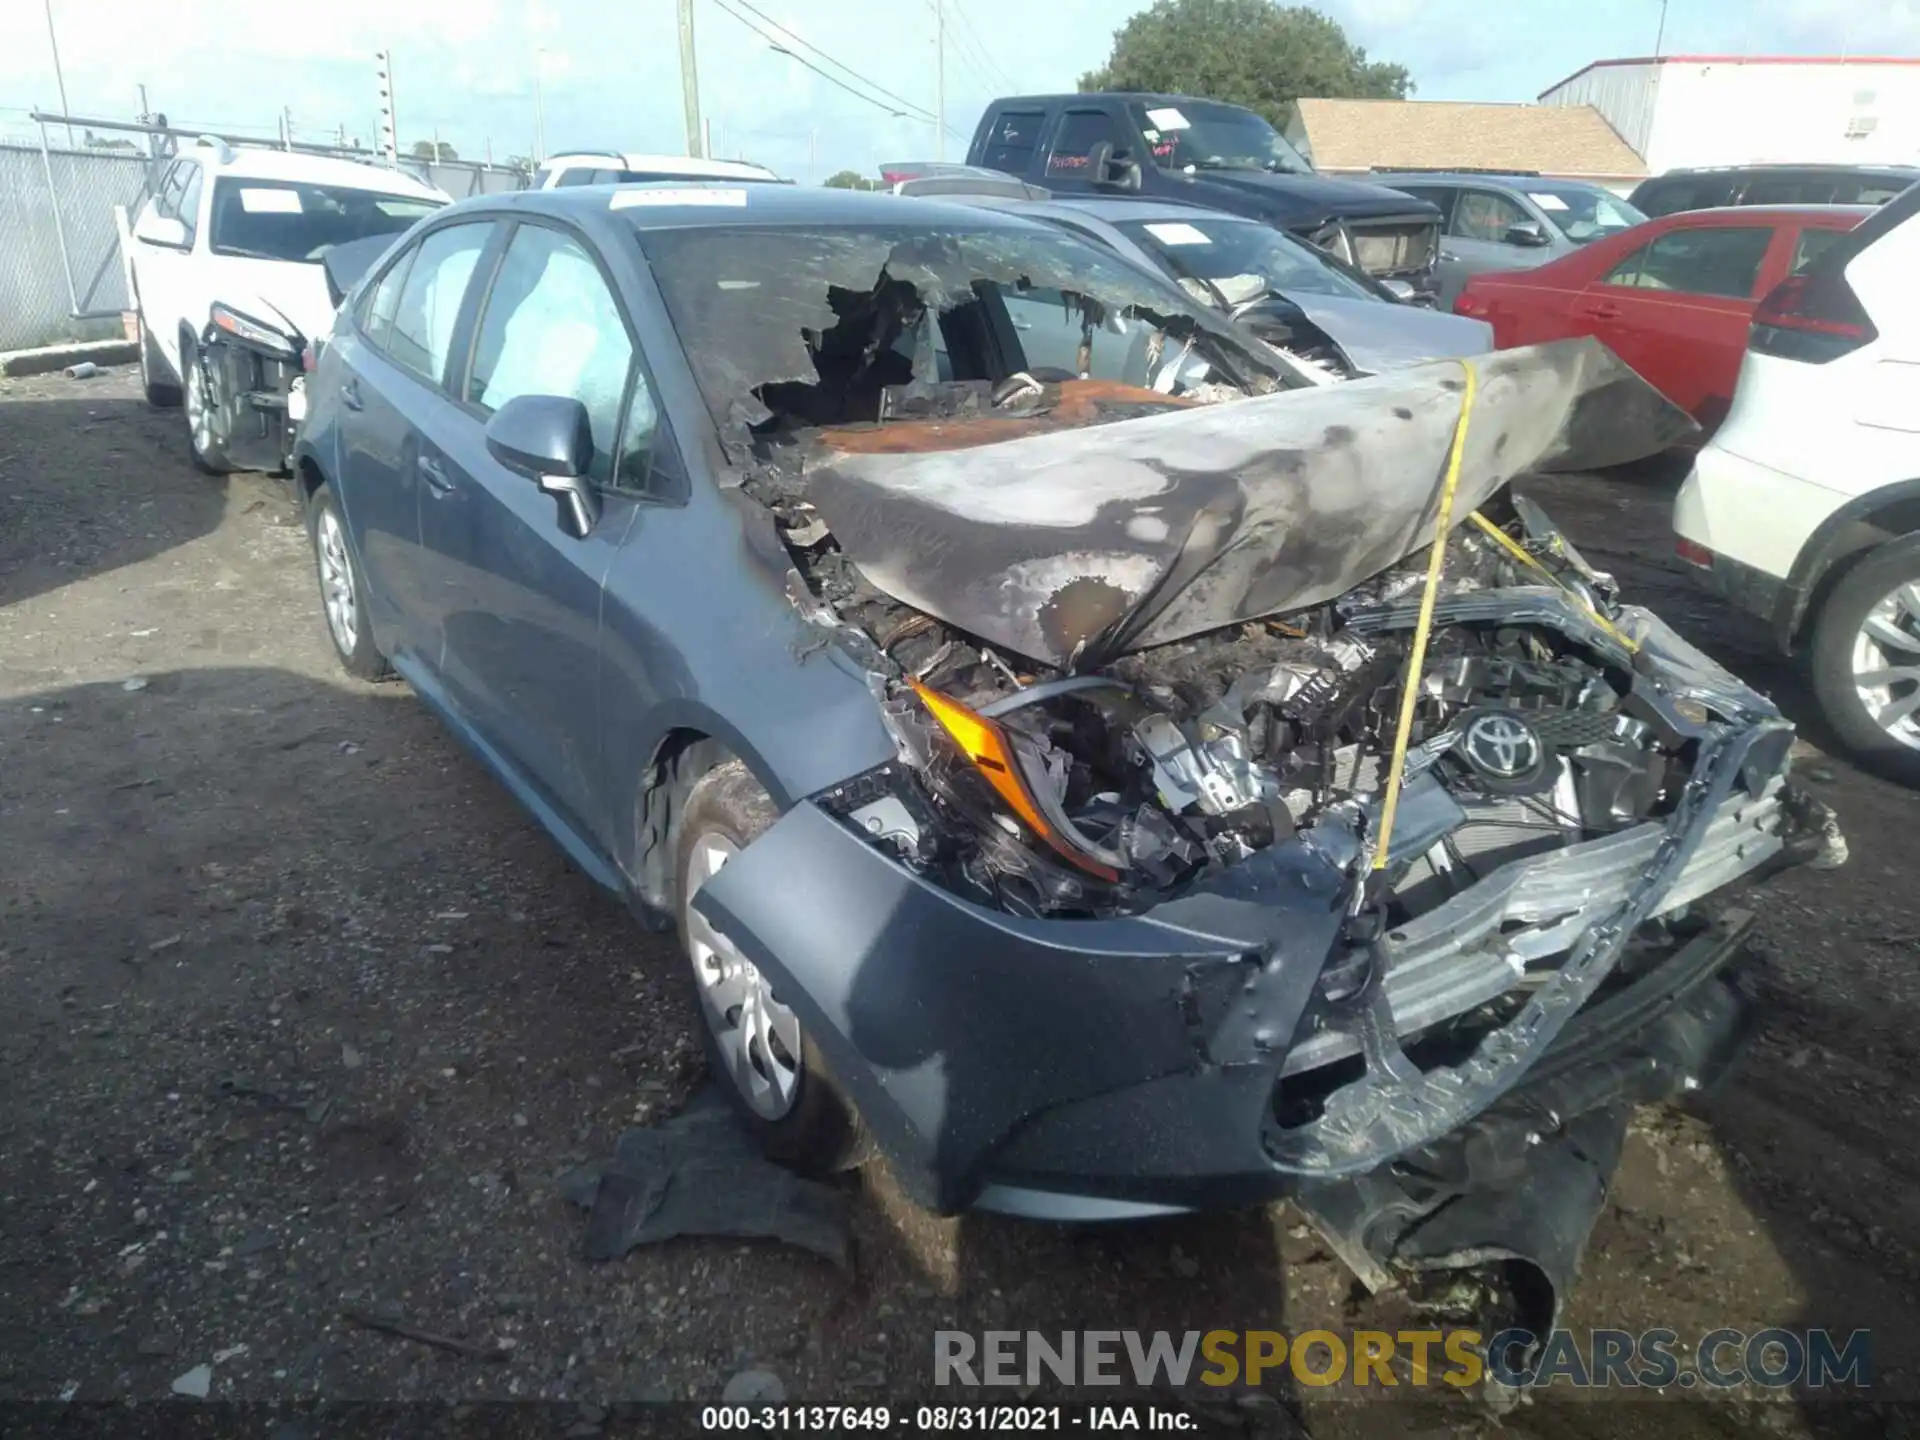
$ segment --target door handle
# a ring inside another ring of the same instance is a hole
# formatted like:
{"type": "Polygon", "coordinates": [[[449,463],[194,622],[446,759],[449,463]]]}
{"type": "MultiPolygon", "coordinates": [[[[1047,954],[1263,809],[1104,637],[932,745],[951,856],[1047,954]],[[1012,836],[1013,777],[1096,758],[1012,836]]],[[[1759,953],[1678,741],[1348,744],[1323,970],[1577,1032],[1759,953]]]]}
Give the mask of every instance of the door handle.
{"type": "Polygon", "coordinates": [[[350,410],[359,411],[363,409],[363,402],[360,396],[356,379],[351,379],[341,384],[339,393],[343,405],[350,410]]]}
{"type": "Polygon", "coordinates": [[[440,461],[430,455],[422,453],[417,457],[416,466],[428,488],[439,494],[449,494],[456,488],[440,461]]]}
{"type": "Polygon", "coordinates": [[[1456,261],[1460,258],[1457,253],[1447,251],[1443,249],[1438,252],[1438,257],[1441,261],[1452,262],[1456,261]]]}
{"type": "Polygon", "coordinates": [[[1622,312],[1617,306],[1604,302],[1598,302],[1583,307],[1583,313],[1591,317],[1601,319],[1609,319],[1618,318],[1622,312]]]}

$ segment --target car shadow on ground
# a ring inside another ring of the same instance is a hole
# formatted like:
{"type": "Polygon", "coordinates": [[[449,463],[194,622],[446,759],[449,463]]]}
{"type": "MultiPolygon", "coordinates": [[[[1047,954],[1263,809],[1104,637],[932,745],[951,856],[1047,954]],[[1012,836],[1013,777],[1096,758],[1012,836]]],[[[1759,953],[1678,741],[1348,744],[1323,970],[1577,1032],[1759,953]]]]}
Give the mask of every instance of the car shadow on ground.
{"type": "Polygon", "coordinates": [[[154,448],[185,456],[188,441],[179,411],[158,411],[127,391],[126,376],[114,372],[85,383],[35,377],[35,383],[69,385],[77,396],[5,404],[0,432],[0,607],[98,575],[142,562],[214,533],[236,499],[242,505],[269,503],[272,477],[247,474],[212,477],[171,461],[157,466],[149,458],[154,448]],[[83,467],[105,461],[115,468],[107,482],[83,467]]]}

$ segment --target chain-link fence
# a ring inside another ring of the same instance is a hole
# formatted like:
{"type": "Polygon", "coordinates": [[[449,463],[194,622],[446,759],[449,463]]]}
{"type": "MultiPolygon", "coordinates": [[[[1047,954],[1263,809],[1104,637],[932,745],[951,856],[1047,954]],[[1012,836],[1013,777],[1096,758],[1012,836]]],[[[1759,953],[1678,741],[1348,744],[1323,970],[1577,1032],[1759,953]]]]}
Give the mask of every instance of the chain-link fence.
{"type": "MultiPolygon", "coordinates": [[[[121,333],[115,314],[129,307],[113,215],[115,205],[126,205],[132,217],[146,196],[149,162],[144,154],[101,153],[0,143],[0,253],[0,349],[12,349],[76,338],[100,338],[121,333]],[[98,313],[105,318],[79,320],[73,312],[98,313]]],[[[401,168],[457,199],[518,189],[526,183],[521,173],[476,162],[402,160],[401,168]]]]}
{"type": "Polygon", "coordinates": [[[128,307],[113,216],[114,205],[136,206],[143,195],[148,163],[143,156],[50,151],[45,155],[36,147],[0,145],[0,192],[7,200],[0,208],[0,349],[20,348],[74,337],[91,338],[119,333],[118,320],[75,321],[71,310],[114,312],[128,307]]]}

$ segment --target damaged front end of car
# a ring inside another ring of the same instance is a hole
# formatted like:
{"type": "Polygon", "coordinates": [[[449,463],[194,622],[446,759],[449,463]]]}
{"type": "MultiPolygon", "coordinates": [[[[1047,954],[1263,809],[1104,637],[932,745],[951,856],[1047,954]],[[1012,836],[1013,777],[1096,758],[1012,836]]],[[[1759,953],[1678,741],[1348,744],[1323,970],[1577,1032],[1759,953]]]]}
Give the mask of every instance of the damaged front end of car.
{"type": "Polygon", "coordinates": [[[1837,863],[1844,850],[1830,815],[1787,782],[1792,729],[1774,707],[1616,591],[1509,482],[1523,474],[1609,465],[1665,449],[1692,426],[1600,345],[1571,341],[1476,360],[1477,395],[1451,362],[1336,385],[1138,388],[1079,377],[903,387],[881,394],[875,424],[815,423],[799,448],[744,487],[786,542],[788,593],[820,640],[858,663],[896,744],[891,761],[798,803],[700,890],[695,906],[739,943],[798,1016],[916,1199],[1059,1219],[1108,1218],[1293,1197],[1370,1286],[1462,1266],[1497,1272],[1528,1320],[1548,1322],[1573,1275],[1635,1104],[1709,1083],[1735,1056],[1753,1018],[1733,887],[1795,862],[1837,863]]]}

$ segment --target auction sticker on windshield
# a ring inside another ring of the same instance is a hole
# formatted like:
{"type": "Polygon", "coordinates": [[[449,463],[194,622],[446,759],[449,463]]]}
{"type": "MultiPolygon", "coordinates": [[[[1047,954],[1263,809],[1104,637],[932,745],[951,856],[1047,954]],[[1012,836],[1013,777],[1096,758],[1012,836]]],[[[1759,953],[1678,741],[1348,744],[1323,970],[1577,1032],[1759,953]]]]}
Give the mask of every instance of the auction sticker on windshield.
{"type": "Polygon", "coordinates": [[[1166,245],[1175,246],[1208,245],[1212,243],[1210,237],[1193,225],[1182,222],[1170,223],[1148,223],[1143,228],[1157,240],[1166,245]]]}
{"type": "Polygon", "coordinates": [[[1146,113],[1153,125],[1163,131],[1174,131],[1190,128],[1190,123],[1181,111],[1174,107],[1148,109],[1146,113]]]}
{"type": "Polygon", "coordinates": [[[1529,198],[1544,209],[1563,211],[1569,209],[1567,202],[1557,195],[1543,192],[1529,192],[1529,198]]]}
{"type": "Polygon", "coordinates": [[[276,188],[244,187],[239,190],[241,208],[250,213],[267,213],[298,214],[303,212],[300,194],[296,190],[276,188]]]}
{"type": "Polygon", "coordinates": [[[654,206],[705,206],[744,207],[748,201],[744,188],[705,189],[701,188],[638,188],[617,190],[610,200],[609,208],[613,210],[654,206]]]}

